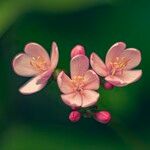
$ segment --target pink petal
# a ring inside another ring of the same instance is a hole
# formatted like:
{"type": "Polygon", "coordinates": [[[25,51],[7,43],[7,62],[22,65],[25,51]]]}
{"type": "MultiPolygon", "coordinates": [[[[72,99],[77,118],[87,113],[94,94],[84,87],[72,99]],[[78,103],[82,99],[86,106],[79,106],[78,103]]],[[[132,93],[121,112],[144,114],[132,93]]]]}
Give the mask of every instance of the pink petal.
{"type": "Polygon", "coordinates": [[[99,88],[100,84],[100,80],[96,73],[92,70],[88,70],[85,74],[84,79],[84,85],[85,83],[84,89],[89,90],[97,90],[99,88]]]}
{"type": "Polygon", "coordinates": [[[92,90],[84,90],[82,98],[82,106],[80,107],[88,107],[93,105],[98,101],[99,97],[99,93],[96,92],[92,90]]]}
{"type": "Polygon", "coordinates": [[[116,60],[116,56],[117,57],[123,52],[126,47],[126,44],[122,42],[117,42],[119,43],[115,43],[109,50],[106,55],[106,58],[105,62],[107,67],[109,68],[110,64],[111,61],[112,63],[115,58],[116,60]]]}
{"type": "Polygon", "coordinates": [[[80,94],[78,93],[73,93],[69,94],[62,94],[61,97],[63,101],[65,104],[70,106],[71,107],[80,107],[81,106],[82,98],[80,94]]]}
{"type": "Polygon", "coordinates": [[[30,43],[26,45],[24,50],[26,54],[27,54],[32,57],[36,57],[36,58],[40,56],[41,57],[49,64],[50,64],[50,58],[46,50],[40,45],[36,43],[30,43]]]}
{"type": "Polygon", "coordinates": [[[98,55],[94,53],[92,53],[90,58],[90,62],[93,69],[98,75],[103,76],[101,77],[107,76],[108,73],[107,70],[106,66],[98,55]]]}
{"type": "Polygon", "coordinates": [[[24,83],[26,84],[22,86],[19,90],[22,94],[29,95],[27,94],[32,94],[39,91],[44,88],[47,83],[47,82],[50,77],[52,73],[53,72],[48,71],[43,73],[42,74],[35,77],[30,80],[26,83],[24,83]]]}
{"type": "Polygon", "coordinates": [[[140,78],[142,75],[142,70],[132,70],[128,71],[124,71],[123,75],[121,76],[113,76],[115,77],[109,76],[104,79],[106,80],[112,84],[116,86],[123,87],[121,86],[125,86],[131,83],[135,82],[140,79],[140,78]]]}
{"type": "Polygon", "coordinates": [[[14,71],[15,71],[15,73],[21,76],[30,77],[36,75],[38,72],[34,69],[30,63],[31,58],[27,55],[23,53],[19,54],[14,58],[12,63],[14,71]]]}
{"type": "Polygon", "coordinates": [[[51,58],[51,68],[53,71],[56,67],[58,63],[59,56],[58,47],[56,43],[54,41],[52,44],[51,58]]]}
{"type": "Polygon", "coordinates": [[[72,93],[74,91],[74,87],[72,82],[70,78],[62,71],[58,76],[57,78],[57,82],[59,87],[61,91],[62,92],[66,94],[72,93]]]}
{"type": "Polygon", "coordinates": [[[126,86],[124,85],[128,84],[116,76],[110,76],[112,75],[105,77],[105,80],[112,84],[112,85],[120,87],[122,86],[126,86]]]}
{"type": "Polygon", "coordinates": [[[139,50],[132,48],[128,48],[130,49],[126,49],[120,56],[121,58],[125,58],[128,62],[127,63],[126,69],[129,69],[127,70],[134,68],[140,64],[141,60],[141,54],[139,50]]]}
{"type": "Polygon", "coordinates": [[[123,75],[119,77],[121,78],[119,79],[121,79],[127,83],[128,84],[135,82],[140,79],[140,78],[142,75],[142,70],[131,70],[127,71],[124,71],[123,75]]]}
{"type": "Polygon", "coordinates": [[[70,67],[71,73],[71,78],[73,78],[75,76],[83,76],[85,74],[89,67],[89,60],[87,56],[83,55],[78,55],[76,56],[71,59],[71,64],[70,65],[71,69],[70,67]]]}

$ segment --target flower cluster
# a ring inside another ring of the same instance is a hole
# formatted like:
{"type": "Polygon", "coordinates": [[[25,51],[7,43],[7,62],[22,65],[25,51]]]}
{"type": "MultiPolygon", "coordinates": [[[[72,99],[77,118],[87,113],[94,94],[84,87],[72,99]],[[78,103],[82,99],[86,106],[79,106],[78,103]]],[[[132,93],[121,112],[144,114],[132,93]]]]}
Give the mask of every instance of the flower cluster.
{"type": "Polygon", "coordinates": [[[26,77],[32,77],[26,84],[22,86],[19,90],[22,94],[32,94],[39,91],[45,87],[52,75],[57,73],[57,83],[59,88],[61,92],[61,98],[64,103],[69,106],[72,110],[69,116],[69,120],[72,122],[76,122],[80,120],[81,116],[89,118],[93,117],[97,121],[105,124],[109,122],[111,118],[110,112],[104,110],[100,111],[99,110],[96,104],[100,97],[98,90],[101,84],[101,80],[105,80],[103,85],[105,89],[112,89],[115,87],[122,87],[127,85],[136,81],[140,78],[142,74],[142,70],[132,70],[141,63],[141,55],[140,51],[134,48],[126,48],[126,44],[122,42],[115,43],[108,51],[106,55],[105,62],[94,52],[91,54],[90,59],[86,56],[84,47],[80,45],[75,46],[71,51],[70,72],[70,78],[63,70],[58,72],[57,66],[59,58],[58,45],[53,41],[51,51],[51,55],[49,56],[46,50],[40,45],[36,43],[30,43],[25,46],[24,52],[17,55],[13,60],[13,68],[16,74],[26,77]],[[99,77],[103,77],[102,79],[99,77]]]}

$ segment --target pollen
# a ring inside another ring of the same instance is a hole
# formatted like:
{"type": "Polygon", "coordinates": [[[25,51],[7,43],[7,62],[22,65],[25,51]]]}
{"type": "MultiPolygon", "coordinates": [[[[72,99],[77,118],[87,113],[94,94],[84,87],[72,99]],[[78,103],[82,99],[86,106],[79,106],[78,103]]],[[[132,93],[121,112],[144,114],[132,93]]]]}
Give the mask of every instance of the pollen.
{"type": "Polygon", "coordinates": [[[84,84],[84,77],[82,76],[74,76],[72,80],[73,85],[74,83],[75,91],[80,92],[84,91],[83,90],[84,84]]]}
{"type": "Polygon", "coordinates": [[[111,70],[111,75],[116,75],[114,74],[118,73],[122,74],[123,71],[127,65],[127,64],[129,60],[128,60],[124,57],[118,58],[120,57],[116,57],[115,61],[110,63],[112,69],[111,70]]]}
{"type": "Polygon", "coordinates": [[[45,60],[40,56],[36,57],[32,57],[30,63],[34,69],[40,72],[42,72],[46,71],[49,67],[49,66],[45,60]]]}

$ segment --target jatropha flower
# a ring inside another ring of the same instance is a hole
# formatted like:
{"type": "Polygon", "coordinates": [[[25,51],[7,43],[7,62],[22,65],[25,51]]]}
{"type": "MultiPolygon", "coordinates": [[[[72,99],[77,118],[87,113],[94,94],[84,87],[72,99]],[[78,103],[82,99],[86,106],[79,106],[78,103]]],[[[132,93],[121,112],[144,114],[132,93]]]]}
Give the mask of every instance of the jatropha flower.
{"type": "Polygon", "coordinates": [[[104,63],[98,55],[94,53],[91,54],[90,62],[93,69],[97,74],[103,77],[105,77],[105,80],[114,85],[119,87],[128,85],[129,84],[136,81],[140,78],[142,74],[142,70],[131,70],[140,64],[141,60],[141,55],[140,51],[134,48],[130,48],[124,49],[126,48],[126,44],[122,42],[118,42],[111,47],[107,53],[105,61],[105,65],[104,63]]]}
{"type": "Polygon", "coordinates": [[[94,90],[96,90],[99,88],[100,82],[99,78],[96,73],[92,70],[89,70],[89,59],[84,54],[84,48],[78,45],[74,48],[73,49],[73,53],[77,54],[75,55],[73,55],[71,59],[70,66],[71,74],[71,78],[68,77],[64,72],[65,71],[60,72],[57,79],[58,85],[62,93],[61,97],[64,103],[68,105],[72,108],[79,107],[88,107],[94,105],[97,101],[99,97],[99,93],[98,93],[94,90]],[[74,52],[77,51],[77,53],[74,52]]]}
{"type": "Polygon", "coordinates": [[[58,63],[59,55],[57,44],[54,41],[52,44],[52,49],[50,58],[46,50],[40,45],[36,43],[30,43],[26,45],[24,51],[26,53],[21,53],[16,56],[13,60],[13,63],[12,63],[15,73],[21,76],[28,77],[33,77],[33,78],[23,85],[19,90],[22,94],[31,94],[39,91],[46,85],[48,80],[51,76],[58,63]]]}

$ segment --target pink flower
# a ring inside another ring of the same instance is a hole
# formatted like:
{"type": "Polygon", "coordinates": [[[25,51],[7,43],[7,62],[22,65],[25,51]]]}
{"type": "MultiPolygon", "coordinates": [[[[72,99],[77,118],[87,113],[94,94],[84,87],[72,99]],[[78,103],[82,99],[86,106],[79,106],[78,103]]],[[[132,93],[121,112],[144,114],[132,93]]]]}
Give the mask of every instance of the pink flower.
{"type": "Polygon", "coordinates": [[[111,116],[109,112],[105,111],[101,111],[96,113],[95,113],[94,117],[96,121],[100,122],[104,124],[108,123],[111,119],[111,116]]]}
{"type": "Polygon", "coordinates": [[[77,107],[87,107],[95,104],[97,101],[99,97],[99,93],[93,90],[97,90],[99,87],[100,83],[99,78],[95,72],[91,70],[87,70],[89,69],[89,59],[84,55],[77,55],[71,59],[70,67],[71,73],[71,80],[63,71],[59,74],[57,79],[58,85],[62,93],[61,97],[64,103],[68,105],[72,108],[77,107]]]}
{"type": "Polygon", "coordinates": [[[140,78],[142,74],[142,70],[131,70],[140,64],[141,60],[141,55],[140,51],[134,48],[131,48],[125,49],[126,47],[125,43],[121,42],[118,42],[111,47],[107,53],[105,61],[105,65],[104,63],[99,56],[94,53],[91,54],[90,62],[93,69],[97,74],[103,77],[105,77],[105,80],[109,82],[115,86],[122,87],[120,86],[125,86],[131,83],[136,81],[140,78]]]}
{"type": "Polygon", "coordinates": [[[69,115],[69,119],[71,122],[75,122],[79,121],[81,117],[81,113],[77,111],[72,111],[69,115]]]}
{"type": "Polygon", "coordinates": [[[15,73],[21,76],[28,77],[32,77],[26,84],[22,86],[19,90],[22,94],[31,94],[40,91],[46,85],[48,80],[51,76],[53,72],[57,65],[59,56],[57,44],[54,41],[52,44],[52,49],[50,58],[46,50],[40,45],[36,43],[30,43],[26,45],[24,51],[26,53],[21,53],[16,56],[13,60],[13,63],[12,63],[15,73]]]}

